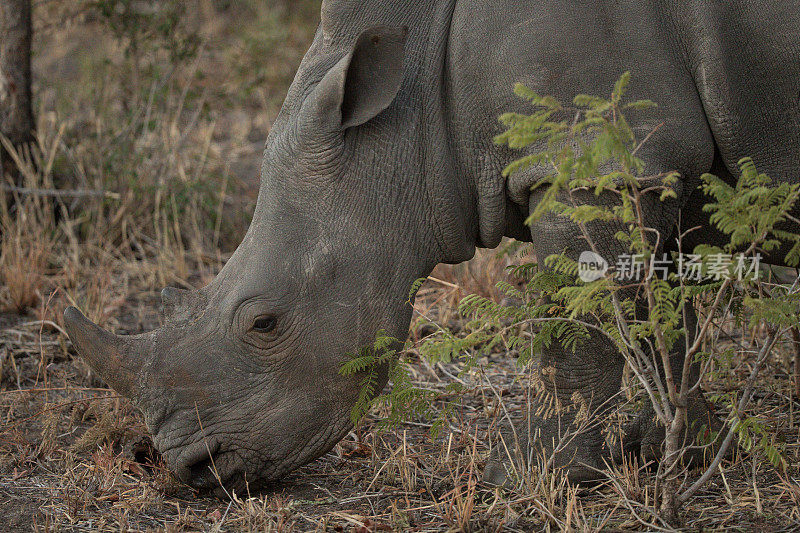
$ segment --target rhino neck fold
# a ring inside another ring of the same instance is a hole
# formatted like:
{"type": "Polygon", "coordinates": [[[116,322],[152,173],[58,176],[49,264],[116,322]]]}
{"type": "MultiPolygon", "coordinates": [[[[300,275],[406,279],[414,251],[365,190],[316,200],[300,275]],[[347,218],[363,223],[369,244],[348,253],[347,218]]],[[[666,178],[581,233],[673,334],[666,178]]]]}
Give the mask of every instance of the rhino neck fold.
{"type": "Polygon", "coordinates": [[[337,2],[333,0],[326,3],[327,15],[331,20],[325,22],[326,32],[325,46],[331,48],[344,47],[365,28],[378,24],[408,28],[404,81],[396,102],[388,110],[389,120],[395,120],[395,143],[415,144],[401,149],[404,159],[398,166],[421,175],[412,177],[421,181],[424,188],[426,229],[434,238],[438,250],[432,260],[436,262],[458,263],[471,258],[479,239],[477,235],[475,209],[476,199],[475,184],[463,178],[457,167],[456,148],[447,117],[446,86],[447,74],[447,57],[452,17],[456,4],[456,0],[409,0],[382,4],[379,10],[367,11],[359,2],[337,2]],[[408,121],[408,113],[415,115],[408,121]]]}
{"type": "Polygon", "coordinates": [[[441,251],[439,262],[459,263],[471,258],[481,241],[477,228],[477,204],[476,183],[459,168],[458,155],[459,147],[449,120],[447,85],[448,81],[448,50],[455,0],[434,2],[429,16],[422,24],[426,52],[422,62],[422,71],[418,78],[422,117],[423,169],[428,199],[432,212],[434,232],[441,251]]]}

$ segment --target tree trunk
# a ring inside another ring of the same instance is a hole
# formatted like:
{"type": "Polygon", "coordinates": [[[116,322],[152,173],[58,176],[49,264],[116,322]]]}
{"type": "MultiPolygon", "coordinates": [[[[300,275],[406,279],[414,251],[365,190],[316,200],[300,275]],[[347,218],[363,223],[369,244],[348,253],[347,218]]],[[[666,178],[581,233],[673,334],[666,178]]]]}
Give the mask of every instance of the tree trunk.
{"type": "Polygon", "coordinates": [[[679,474],[684,444],[683,439],[686,417],[686,396],[685,392],[679,396],[681,405],[674,407],[673,419],[666,429],[664,454],[658,474],[661,490],[661,499],[659,513],[662,519],[670,525],[677,528],[683,525],[680,506],[678,498],[680,486],[679,474]]]}
{"type": "MultiPolygon", "coordinates": [[[[32,39],[31,6],[30,0],[0,0],[0,134],[8,138],[14,146],[21,146],[33,141],[34,122],[32,108],[31,81],[31,43],[32,39]]],[[[18,172],[13,161],[0,144],[0,163],[3,174],[9,173],[17,179],[18,172]]]]}

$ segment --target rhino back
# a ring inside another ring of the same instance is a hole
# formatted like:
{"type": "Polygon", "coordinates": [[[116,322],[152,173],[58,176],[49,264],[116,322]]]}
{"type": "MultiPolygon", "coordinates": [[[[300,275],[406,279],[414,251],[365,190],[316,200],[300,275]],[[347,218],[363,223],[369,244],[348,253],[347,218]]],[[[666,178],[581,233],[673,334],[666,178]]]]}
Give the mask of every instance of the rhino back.
{"type": "MultiPolygon", "coordinates": [[[[498,175],[501,168],[520,154],[492,145],[491,138],[503,129],[496,118],[506,111],[530,112],[530,107],[512,93],[514,83],[521,82],[541,94],[549,94],[568,104],[578,94],[606,95],[623,71],[630,70],[633,76],[629,94],[631,99],[646,98],[657,101],[659,108],[629,115],[641,138],[657,126],[658,130],[641,153],[651,171],[677,170],[688,176],[696,176],[710,168],[714,153],[713,141],[698,92],[687,68],[683,49],[675,35],[680,30],[660,2],[635,0],[581,2],[562,0],[522,3],[509,0],[489,3],[478,0],[467,0],[458,3],[454,14],[448,62],[450,100],[452,104],[450,120],[462,146],[470,146],[492,156],[481,161],[469,159],[471,154],[462,151],[463,166],[478,175],[498,175]]],[[[527,209],[527,190],[540,176],[533,170],[508,182],[508,194],[527,209]]]]}
{"type": "Polygon", "coordinates": [[[736,162],[743,157],[752,157],[759,168],[774,179],[796,182],[800,179],[800,2],[792,0],[755,1],[729,0],[724,2],[696,1],[687,6],[683,20],[689,66],[697,86],[722,159],[729,170],[737,174],[736,162]]]}

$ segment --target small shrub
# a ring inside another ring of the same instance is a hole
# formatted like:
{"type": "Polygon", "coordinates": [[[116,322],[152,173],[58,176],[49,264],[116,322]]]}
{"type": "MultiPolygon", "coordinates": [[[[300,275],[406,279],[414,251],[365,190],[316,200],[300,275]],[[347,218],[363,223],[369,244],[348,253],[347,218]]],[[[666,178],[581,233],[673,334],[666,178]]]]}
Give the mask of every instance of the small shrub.
{"type": "MultiPolygon", "coordinates": [[[[631,76],[626,72],[617,82],[609,99],[577,95],[571,108],[518,84],[515,93],[536,107],[532,114],[507,113],[499,118],[508,130],[494,140],[513,149],[535,146],[541,148],[511,163],[503,172],[505,177],[535,166],[547,175],[534,187],[544,189],[528,223],[547,215],[567,218],[579,228],[592,254],[601,255],[587,226],[596,221],[614,221],[621,229],[614,236],[628,252],[626,263],[617,263],[589,278],[580,276],[581,263],[563,254],[547,257],[544,266],[532,263],[511,267],[512,274],[524,282],[522,288],[502,281],[497,287],[516,304],[502,305],[486,297],[471,295],[461,300],[460,313],[469,319],[468,335],[455,335],[442,328],[419,347],[419,352],[433,361],[461,360],[468,371],[478,356],[499,345],[518,351],[523,366],[557,339],[566,349],[581,350],[591,331],[598,332],[617,346],[641,391],[666,431],[664,455],[656,479],[659,501],[652,511],[671,523],[680,522],[679,508],[712,476],[735,437],[746,450],[760,453],[779,470],[786,464],[776,438],[762,422],[744,415],[756,378],[777,340],[791,329],[800,310],[798,287],[770,284],[759,275],[760,254],[787,247],[786,263],[796,265],[800,254],[800,236],[784,228],[800,193],[800,185],[775,184],[758,171],[750,158],[739,161],[741,176],[734,187],[709,174],[702,176],[702,187],[710,201],[705,207],[713,223],[730,240],[724,247],[700,246],[691,253],[671,257],[657,256],[665,237],[647,225],[643,211],[644,195],[657,195],[662,202],[674,197],[678,174],[644,175],[644,163],[636,155],[646,139],[637,139],[624,115],[629,109],[645,110],[656,105],[652,102],[623,100],[631,76]],[[766,329],[766,337],[753,335],[755,362],[742,390],[716,399],[726,401],[730,412],[710,466],[693,484],[682,477],[681,460],[689,450],[706,447],[717,436],[704,431],[706,442],[683,442],[689,395],[709,374],[712,363],[729,355],[716,345],[712,325],[729,321],[746,324],[754,333],[766,329]],[[670,350],[678,341],[687,343],[683,380],[672,374],[670,350]],[[685,307],[701,302],[704,313],[696,333],[684,331],[685,307]],[[613,196],[617,202],[592,204],[579,201],[573,193],[578,190],[613,196]],[[688,378],[691,364],[699,362],[701,378],[695,382],[688,378]],[[636,306],[646,305],[646,317],[636,312],[636,306]],[[686,259],[696,268],[687,276],[686,259]]],[[[420,412],[409,408],[415,392],[399,369],[406,363],[389,352],[347,363],[342,371],[369,371],[370,363],[391,366],[390,375],[402,377],[390,392],[373,399],[374,387],[363,395],[353,414],[360,417],[370,404],[399,400],[390,420],[420,412]]]]}

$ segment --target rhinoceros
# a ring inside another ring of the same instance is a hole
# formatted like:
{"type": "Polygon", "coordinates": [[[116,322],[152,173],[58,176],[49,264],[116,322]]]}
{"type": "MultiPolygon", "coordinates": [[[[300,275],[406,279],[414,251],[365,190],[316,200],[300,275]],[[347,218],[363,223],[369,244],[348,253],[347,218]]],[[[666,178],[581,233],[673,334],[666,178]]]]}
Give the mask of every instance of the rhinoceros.
{"type": "MultiPolygon", "coordinates": [[[[397,338],[407,337],[412,310],[407,302],[409,287],[439,264],[470,260],[477,247],[496,247],[504,236],[532,242],[539,259],[565,250],[576,257],[582,249],[579,229],[564,219],[545,217],[530,228],[523,222],[541,194],[530,190],[546,173],[535,167],[503,179],[502,168],[522,154],[493,144],[501,112],[528,110],[512,91],[514,81],[567,102],[577,94],[604,94],[625,69],[633,72],[631,98],[653,98],[660,107],[629,117],[637,134],[655,131],[639,153],[650,174],[677,170],[682,177],[672,201],[645,198],[647,222],[665,236],[672,234],[680,215],[685,227],[708,225],[696,179],[709,171],[735,182],[739,157],[749,156],[775,180],[797,180],[800,167],[800,4],[794,1],[541,0],[536,2],[468,0],[324,0],[319,27],[266,141],[258,200],[251,225],[238,248],[212,283],[196,292],[166,288],[162,293],[165,324],[153,332],[123,337],[101,329],[72,307],[65,311],[66,330],[79,353],[112,388],[135,401],[163,457],[180,479],[198,488],[224,486],[232,488],[274,480],[327,452],[351,429],[350,412],[359,392],[359,378],[338,373],[346,354],[371,343],[380,329],[397,338]]],[[[547,383],[567,405],[576,392],[598,407],[618,393],[624,363],[619,353],[602,338],[592,338],[574,353],[555,344],[544,351],[541,365],[555,368],[547,383]]],[[[605,453],[601,431],[592,428],[578,435],[563,452],[571,480],[586,479],[605,453]]],[[[646,412],[626,435],[628,448],[659,447],[659,428],[646,412]]],[[[624,251],[609,227],[593,226],[593,239],[608,261],[624,251]]],[[[550,422],[533,418],[535,438],[520,447],[552,441],[558,429],[550,422]]],[[[700,394],[692,399],[690,425],[714,418],[700,394]]],[[[487,480],[501,483],[506,472],[496,460],[487,467],[487,480]]],[[[698,242],[716,238],[713,229],[691,234],[698,242]]]]}

